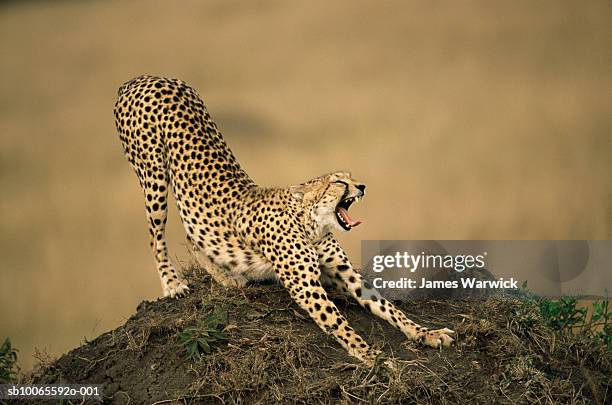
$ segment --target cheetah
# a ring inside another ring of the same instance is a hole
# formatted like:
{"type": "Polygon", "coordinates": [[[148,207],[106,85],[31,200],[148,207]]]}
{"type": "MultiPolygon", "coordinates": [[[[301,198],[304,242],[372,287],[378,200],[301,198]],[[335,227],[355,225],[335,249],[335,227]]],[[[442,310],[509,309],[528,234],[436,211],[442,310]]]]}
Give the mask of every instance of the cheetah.
{"type": "Polygon", "coordinates": [[[266,188],[258,186],[241,167],[210,116],[204,103],[196,91],[181,80],[140,75],[120,87],[114,110],[116,126],[125,154],[137,176],[144,193],[151,245],[164,296],[179,297],[189,292],[188,282],[180,277],[169,258],[165,233],[169,187],[173,193],[187,239],[198,261],[216,282],[226,287],[243,287],[250,281],[275,279],[283,285],[297,304],[306,311],[322,330],[332,335],[350,354],[368,365],[372,365],[380,351],[374,349],[353,329],[328,296],[323,284],[355,299],[363,307],[402,331],[407,337],[435,348],[452,345],[454,331],[447,328],[432,330],[421,326],[410,320],[390,302],[381,296],[354,268],[332,232],[346,232],[361,224],[347,213],[351,205],[364,197],[366,185],[354,180],[349,172],[342,171],[330,173],[302,183],[282,188],[266,188]]]}

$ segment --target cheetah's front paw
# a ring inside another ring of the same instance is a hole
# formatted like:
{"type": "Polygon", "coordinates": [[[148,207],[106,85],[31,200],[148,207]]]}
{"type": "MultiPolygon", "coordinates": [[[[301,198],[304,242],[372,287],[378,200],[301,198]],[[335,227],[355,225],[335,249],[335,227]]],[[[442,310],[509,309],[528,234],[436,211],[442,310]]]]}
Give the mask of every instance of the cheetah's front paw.
{"type": "Polygon", "coordinates": [[[186,280],[173,279],[175,280],[168,281],[164,287],[164,297],[170,296],[172,298],[178,298],[184,296],[190,292],[188,285],[186,280]]]}
{"type": "Polygon", "coordinates": [[[434,330],[430,330],[417,335],[417,339],[421,338],[425,345],[430,346],[435,348],[448,347],[453,343],[454,339],[449,336],[455,334],[453,330],[446,328],[442,329],[434,330]]]}

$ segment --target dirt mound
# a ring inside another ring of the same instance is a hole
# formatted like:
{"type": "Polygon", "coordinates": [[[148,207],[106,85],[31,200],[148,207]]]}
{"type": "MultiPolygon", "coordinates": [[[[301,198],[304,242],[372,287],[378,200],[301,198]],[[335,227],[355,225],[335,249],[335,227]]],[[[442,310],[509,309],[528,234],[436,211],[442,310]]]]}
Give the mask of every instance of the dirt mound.
{"type": "Polygon", "coordinates": [[[398,369],[392,372],[378,366],[371,369],[360,366],[331,338],[325,335],[291,300],[286,292],[278,285],[257,285],[240,291],[224,290],[198,271],[191,269],[192,294],[180,300],[164,299],[140,304],[137,311],[125,324],[62,356],[53,363],[41,367],[27,380],[32,383],[102,383],[106,403],[168,403],[175,399],[180,403],[213,403],[328,402],[343,400],[347,402],[418,403],[603,403],[610,398],[609,389],[612,359],[610,353],[576,336],[557,335],[542,325],[535,307],[515,300],[499,299],[442,302],[423,300],[400,305],[411,318],[427,326],[448,326],[458,331],[457,346],[441,351],[422,347],[405,339],[402,334],[365,311],[353,302],[332,294],[333,299],[352,325],[369,341],[397,359],[398,369]],[[213,344],[211,352],[196,360],[188,358],[179,338],[180,333],[220,309],[227,313],[225,332],[227,340],[213,344]]]}

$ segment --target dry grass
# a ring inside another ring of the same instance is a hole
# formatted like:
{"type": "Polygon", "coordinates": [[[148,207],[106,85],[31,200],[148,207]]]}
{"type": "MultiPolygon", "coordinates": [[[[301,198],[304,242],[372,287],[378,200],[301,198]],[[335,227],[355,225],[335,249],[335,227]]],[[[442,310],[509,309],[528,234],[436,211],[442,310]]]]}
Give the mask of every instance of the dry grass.
{"type": "MultiPolygon", "coordinates": [[[[611,54],[610,2],[515,2],[493,5],[486,1],[440,4],[347,2],[294,4],[276,1],[237,3],[223,1],[170,3],[54,2],[11,2],[0,5],[0,134],[1,235],[0,336],[9,335],[20,350],[22,366],[29,368],[34,346],[56,354],[122,322],[142,298],[155,298],[160,292],[149,251],[140,189],[123,156],[114,130],[111,110],[118,85],[136,74],[149,73],[183,78],[199,89],[244,167],[262,184],[289,184],[335,169],[349,168],[368,184],[369,197],[358,210],[366,223],[342,240],[356,260],[360,239],[472,239],[610,238],[612,234],[609,175],[611,54]]],[[[169,233],[174,253],[185,260],[182,233],[174,215],[169,233]]]]}

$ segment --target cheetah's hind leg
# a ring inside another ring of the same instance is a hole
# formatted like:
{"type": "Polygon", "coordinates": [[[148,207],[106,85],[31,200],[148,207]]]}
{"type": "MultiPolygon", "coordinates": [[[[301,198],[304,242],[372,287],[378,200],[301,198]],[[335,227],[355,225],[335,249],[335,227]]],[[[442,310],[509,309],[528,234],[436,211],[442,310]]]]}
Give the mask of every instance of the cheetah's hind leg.
{"type": "Polygon", "coordinates": [[[145,204],[150,240],[150,245],[153,252],[164,296],[169,296],[173,298],[183,296],[189,292],[188,283],[180,277],[169,257],[167,243],[165,236],[165,229],[167,218],[168,176],[163,165],[152,159],[146,161],[137,160],[126,152],[139,180],[145,196],[145,204]]]}

